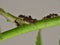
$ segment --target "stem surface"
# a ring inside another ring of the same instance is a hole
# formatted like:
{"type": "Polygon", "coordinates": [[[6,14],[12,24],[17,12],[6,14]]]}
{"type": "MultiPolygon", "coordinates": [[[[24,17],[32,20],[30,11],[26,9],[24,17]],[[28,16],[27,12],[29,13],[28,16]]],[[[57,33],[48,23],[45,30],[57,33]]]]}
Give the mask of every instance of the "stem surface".
{"type": "Polygon", "coordinates": [[[9,30],[5,32],[2,32],[2,39],[0,41],[2,41],[16,36],[19,35],[25,34],[25,33],[37,30],[46,28],[56,26],[60,25],[60,16],[57,17],[49,19],[45,19],[39,20],[35,23],[33,24],[26,24],[13,29],[9,30]]]}

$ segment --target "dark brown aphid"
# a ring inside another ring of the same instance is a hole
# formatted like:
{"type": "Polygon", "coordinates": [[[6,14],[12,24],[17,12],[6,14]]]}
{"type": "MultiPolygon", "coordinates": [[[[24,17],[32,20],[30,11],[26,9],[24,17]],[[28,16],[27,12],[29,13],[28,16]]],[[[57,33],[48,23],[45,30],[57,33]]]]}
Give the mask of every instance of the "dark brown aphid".
{"type": "Polygon", "coordinates": [[[34,23],[38,20],[36,19],[32,19],[31,15],[30,17],[29,15],[28,17],[23,15],[19,15],[20,18],[23,18],[23,20],[28,22],[30,23],[34,23]]]}
{"type": "Polygon", "coordinates": [[[25,16],[21,14],[22,15],[17,16],[21,18],[27,17],[25,16]]]}
{"type": "Polygon", "coordinates": [[[49,15],[43,18],[44,19],[53,18],[58,16],[58,14],[56,14],[52,13],[54,14],[49,14],[49,15]]]}
{"type": "Polygon", "coordinates": [[[19,26],[21,25],[15,20],[16,25],[19,26]]]}
{"type": "MultiPolygon", "coordinates": [[[[36,22],[38,20],[36,19],[32,19],[32,17],[31,16],[27,16],[29,17],[22,15],[17,16],[22,19],[24,20],[22,21],[25,21],[31,24],[36,22]]],[[[18,27],[19,26],[21,25],[19,23],[15,21],[18,27]]]]}

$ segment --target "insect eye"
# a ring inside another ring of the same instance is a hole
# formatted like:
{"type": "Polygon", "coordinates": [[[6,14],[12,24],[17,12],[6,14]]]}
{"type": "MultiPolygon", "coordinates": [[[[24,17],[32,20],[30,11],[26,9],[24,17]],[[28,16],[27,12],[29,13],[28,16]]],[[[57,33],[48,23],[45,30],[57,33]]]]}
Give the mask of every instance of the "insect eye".
{"type": "Polygon", "coordinates": [[[29,17],[30,21],[32,18],[30,15],[29,17]]]}

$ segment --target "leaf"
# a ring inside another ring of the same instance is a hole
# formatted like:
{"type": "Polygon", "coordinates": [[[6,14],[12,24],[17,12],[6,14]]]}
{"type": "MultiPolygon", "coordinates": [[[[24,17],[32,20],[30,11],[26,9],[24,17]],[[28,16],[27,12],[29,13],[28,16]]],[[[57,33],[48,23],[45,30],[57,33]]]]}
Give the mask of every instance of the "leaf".
{"type": "Polygon", "coordinates": [[[39,30],[38,33],[36,43],[36,45],[42,45],[41,34],[41,30],[39,30]]]}

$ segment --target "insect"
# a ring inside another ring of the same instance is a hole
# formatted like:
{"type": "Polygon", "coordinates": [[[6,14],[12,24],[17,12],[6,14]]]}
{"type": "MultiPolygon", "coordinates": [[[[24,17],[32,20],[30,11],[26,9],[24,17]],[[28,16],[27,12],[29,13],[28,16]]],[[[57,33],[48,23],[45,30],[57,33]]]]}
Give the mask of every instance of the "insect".
{"type": "Polygon", "coordinates": [[[58,16],[58,14],[53,14],[55,13],[51,14],[47,15],[49,16],[43,17],[43,19],[53,18],[58,16]]]}
{"type": "MultiPolygon", "coordinates": [[[[34,23],[38,20],[36,19],[32,19],[32,17],[30,16],[27,17],[27,16],[20,14],[22,15],[17,16],[22,19],[24,20],[22,21],[25,21],[29,23],[30,24],[34,23]]],[[[15,19],[15,23],[18,25],[16,26],[20,26],[20,25],[15,19]]]]}

